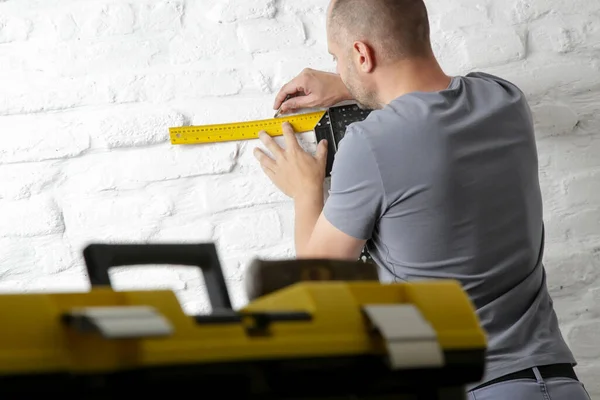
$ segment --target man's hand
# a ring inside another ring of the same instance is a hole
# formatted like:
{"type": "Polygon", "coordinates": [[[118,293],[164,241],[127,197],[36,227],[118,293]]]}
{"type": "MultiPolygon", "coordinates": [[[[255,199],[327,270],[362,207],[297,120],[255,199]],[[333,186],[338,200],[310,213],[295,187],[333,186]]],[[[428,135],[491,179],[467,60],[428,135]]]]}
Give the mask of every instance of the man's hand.
{"type": "Polygon", "coordinates": [[[275,185],[285,194],[293,199],[297,199],[305,194],[311,197],[318,195],[322,196],[327,158],[327,143],[324,139],[318,145],[316,156],[309,155],[300,145],[291,124],[284,122],[283,127],[283,132],[285,139],[285,149],[281,148],[266,132],[260,132],[260,138],[267,148],[273,155],[273,159],[259,149],[255,149],[254,154],[260,163],[263,170],[275,185]]]}
{"type": "Polygon", "coordinates": [[[305,69],[296,77],[282,87],[275,100],[274,109],[281,109],[282,114],[305,108],[322,107],[329,107],[345,100],[352,100],[352,96],[339,76],[339,75],[331,73],[309,69],[305,69]],[[285,99],[287,95],[297,96],[285,101],[285,99]]]}

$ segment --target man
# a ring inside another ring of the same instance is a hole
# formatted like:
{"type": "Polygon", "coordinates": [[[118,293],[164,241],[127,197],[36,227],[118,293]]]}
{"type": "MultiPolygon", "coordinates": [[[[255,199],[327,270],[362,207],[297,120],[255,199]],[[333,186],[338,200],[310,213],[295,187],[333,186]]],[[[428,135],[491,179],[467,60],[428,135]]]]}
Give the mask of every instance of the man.
{"type": "Polygon", "coordinates": [[[575,360],[563,339],[547,288],[543,260],[544,233],[536,148],[531,112],[522,91],[509,82],[480,72],[451,78],[442,71],[431,50],[427,12],[422,0],[339,0],[331,2],[327,14],[328,46],[337,63],[337,75],[308,70],[283,87],[274,104],[284,112],[305,107],[330,106],[349,97],[374,110],[364,122],[350,124],[335,156],[329,198],[322,204],[327,145],[320,142],[315,157],[302,151],[289,124],[284,124],[286,145],[284,150],[263,132],[261,138],[272,157],[257,149],[255,155],[272,182],[295,201],[295,247],[299,258],[332,258],[356,260],[365,244],[380,269],[382,282],[438,278],[459,280],[476,306],[481,323],[488,334],[487,368],[484,380],[469,388],[472,399],[570,399],[590,399],[572,370],[575,360]],[[286,95],[302,95],[283,102],[286,95]]]}

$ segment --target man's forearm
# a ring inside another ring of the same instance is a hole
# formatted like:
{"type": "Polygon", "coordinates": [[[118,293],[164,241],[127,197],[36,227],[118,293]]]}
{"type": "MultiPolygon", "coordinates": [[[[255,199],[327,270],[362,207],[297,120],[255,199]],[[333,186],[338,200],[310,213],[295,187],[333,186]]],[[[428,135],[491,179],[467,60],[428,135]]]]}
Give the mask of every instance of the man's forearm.
{"type": "Polygon", "coordinates": [[[303,257],[306,253],[307,247],[319,217],[324,207],[323,191],[322,189],[309,193],[307,193],[295,199],[294,205],[295,207],[295,239],[296,257],[303,257]]]}

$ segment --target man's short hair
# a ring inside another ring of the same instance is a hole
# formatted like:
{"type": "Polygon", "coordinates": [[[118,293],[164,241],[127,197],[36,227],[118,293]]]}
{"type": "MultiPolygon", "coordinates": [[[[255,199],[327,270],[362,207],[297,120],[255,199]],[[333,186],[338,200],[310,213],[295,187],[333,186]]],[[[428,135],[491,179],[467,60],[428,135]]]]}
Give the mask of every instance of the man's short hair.
{"type": "Polygon", "coordinates": [[[431,48],[430,39],[430,28],[427,10],[423,0],[334,0],[330,14],[330,22],[335,40],[341,43],[346,40],[366,40],[382,54],[385,58],[394,60],[428,55],[431,48]]]}

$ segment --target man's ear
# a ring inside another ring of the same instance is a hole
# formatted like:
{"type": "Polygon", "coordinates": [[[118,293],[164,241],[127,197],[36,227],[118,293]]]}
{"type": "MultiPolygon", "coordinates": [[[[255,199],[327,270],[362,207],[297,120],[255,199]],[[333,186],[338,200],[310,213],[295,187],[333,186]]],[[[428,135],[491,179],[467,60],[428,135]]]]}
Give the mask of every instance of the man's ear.
{"type": "Polygon", "coordinates": [[[356,58],[357,66],[358,70],[364,73],[371,73],[374,69],[376,65],[374,52],[372,47],[366,43],[360,41],[356,41],[353,45],[353,53],[356,58]]]}

